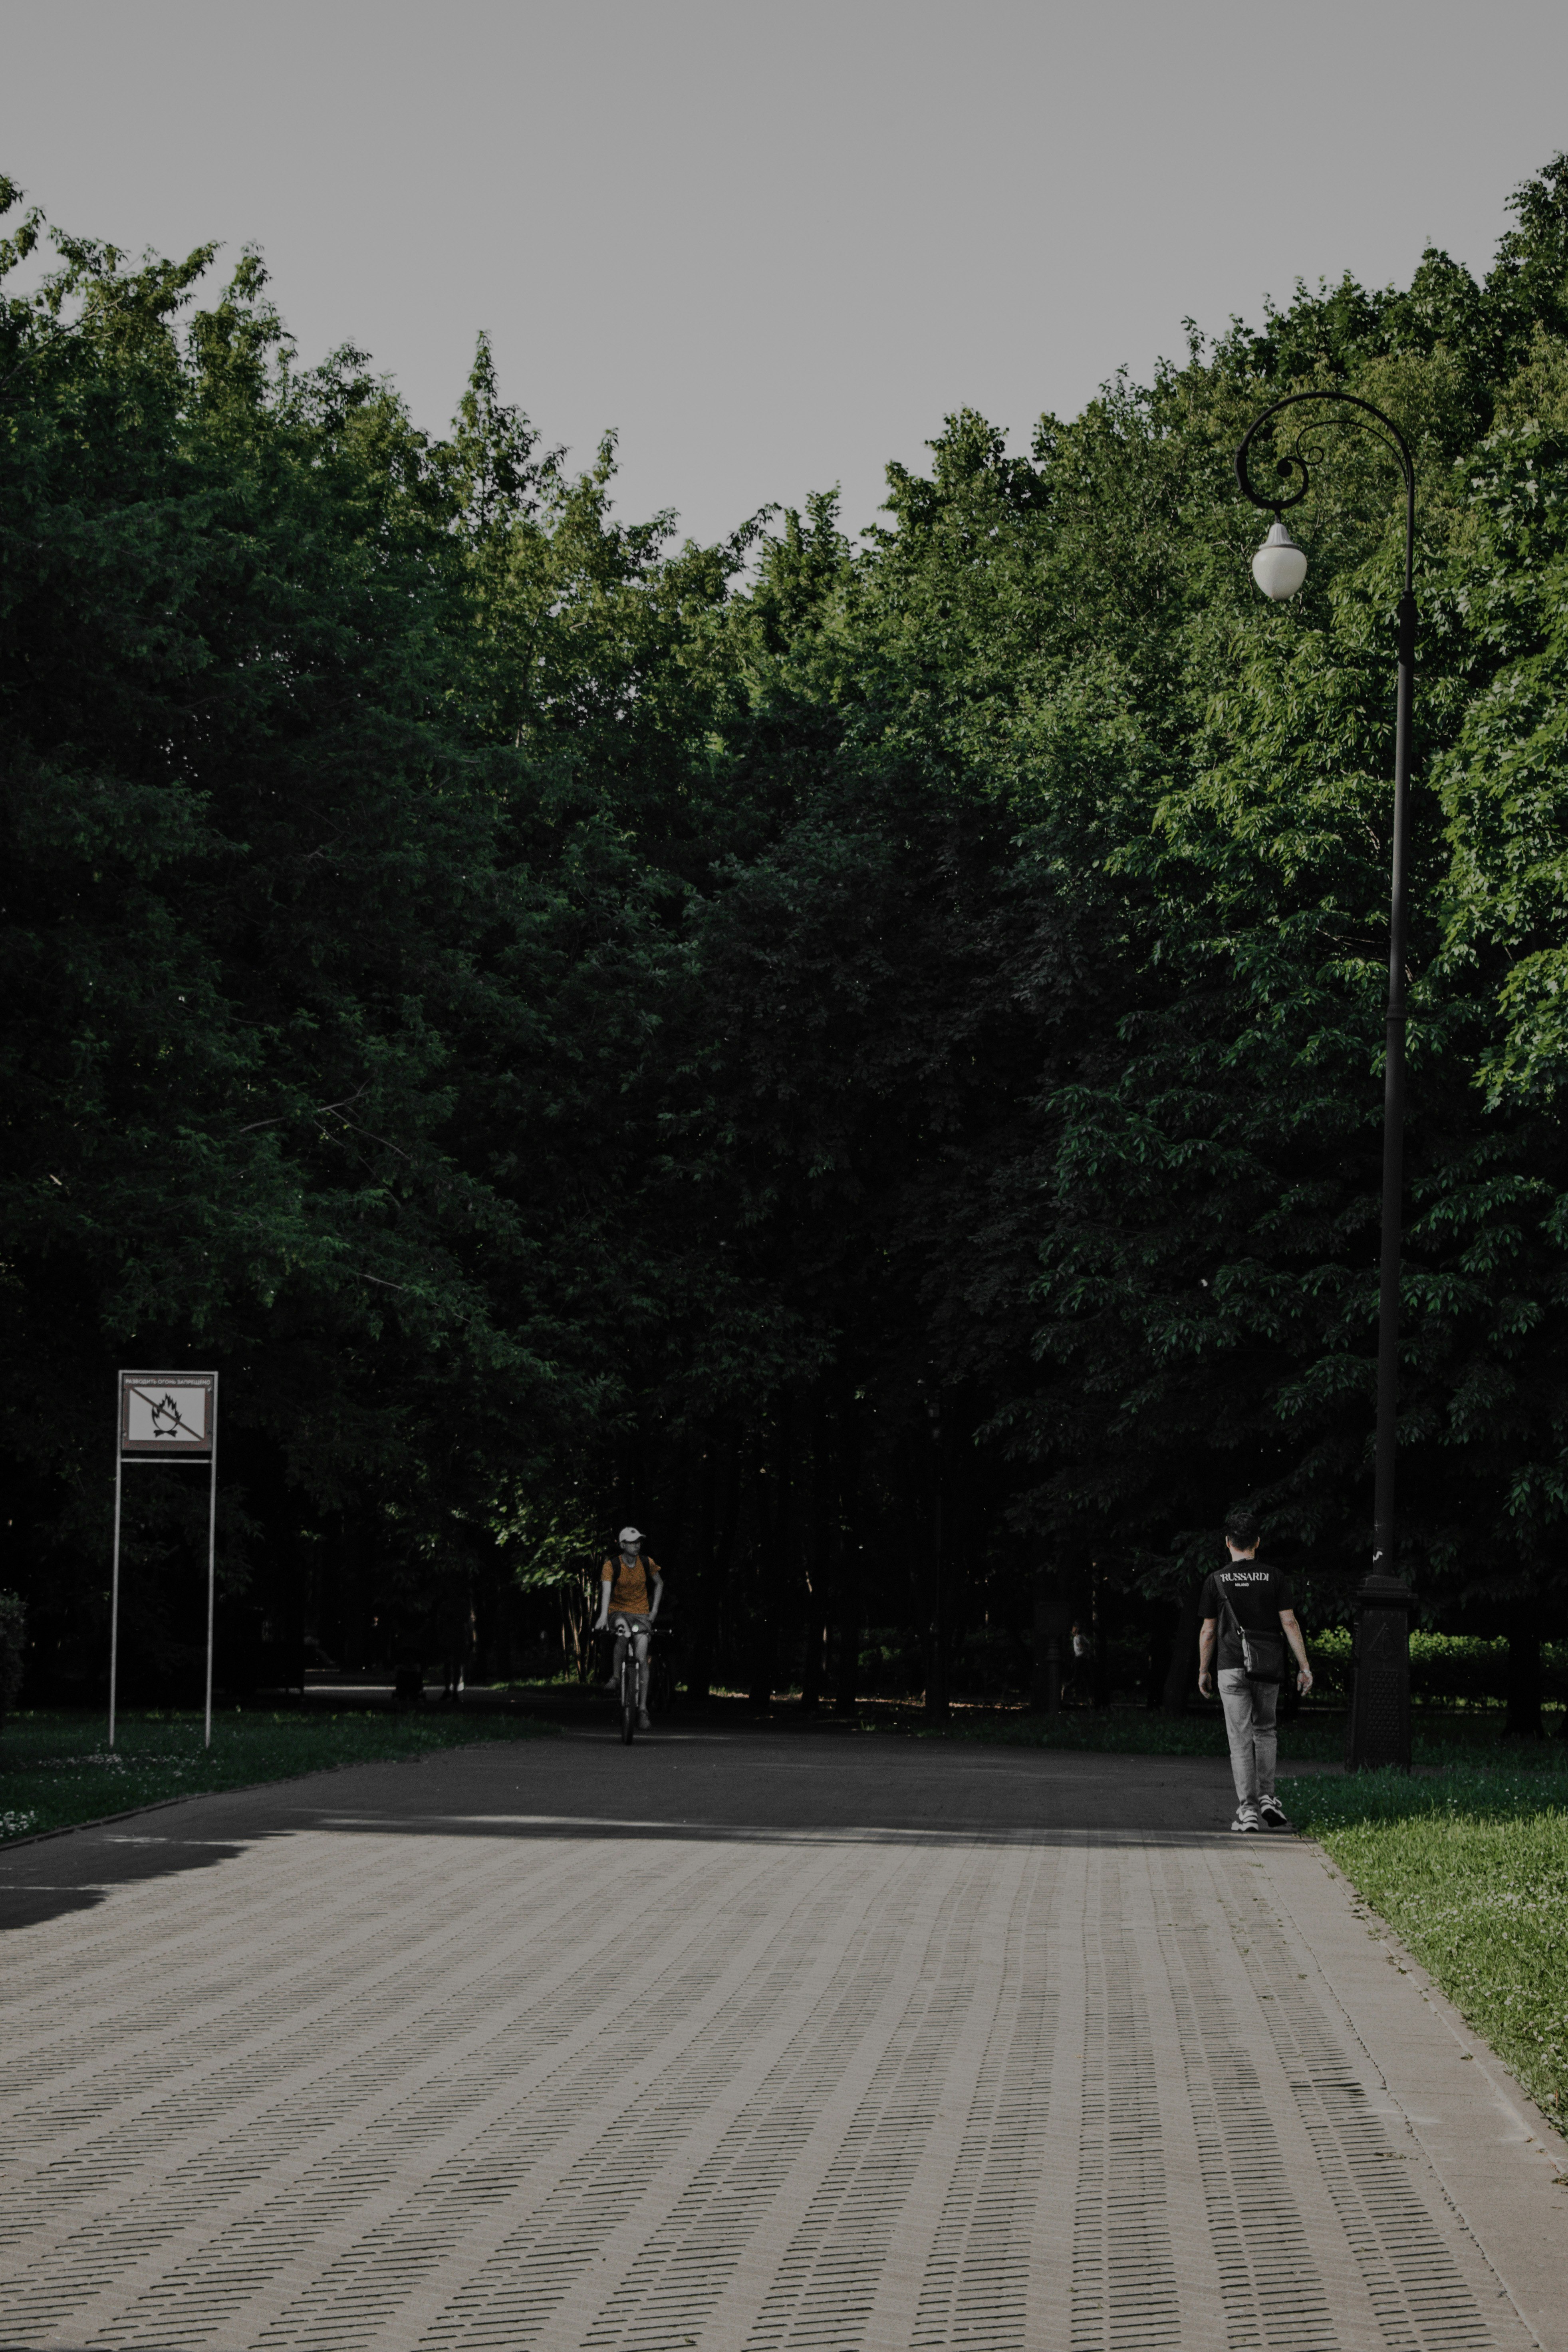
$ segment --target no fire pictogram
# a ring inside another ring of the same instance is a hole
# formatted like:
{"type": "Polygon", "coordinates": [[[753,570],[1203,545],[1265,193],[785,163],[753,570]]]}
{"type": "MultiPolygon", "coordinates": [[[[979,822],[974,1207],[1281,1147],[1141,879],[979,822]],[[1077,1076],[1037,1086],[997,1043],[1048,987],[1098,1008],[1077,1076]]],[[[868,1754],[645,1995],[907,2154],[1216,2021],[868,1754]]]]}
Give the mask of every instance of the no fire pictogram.
{"type": "Polygon", "coordinates": [[[126,1372],[121,1375],[121,1443],[122,1454],[205,1454],[211,1452],[213,1433],[213,1376],[185,1372],[126,1372]]]}

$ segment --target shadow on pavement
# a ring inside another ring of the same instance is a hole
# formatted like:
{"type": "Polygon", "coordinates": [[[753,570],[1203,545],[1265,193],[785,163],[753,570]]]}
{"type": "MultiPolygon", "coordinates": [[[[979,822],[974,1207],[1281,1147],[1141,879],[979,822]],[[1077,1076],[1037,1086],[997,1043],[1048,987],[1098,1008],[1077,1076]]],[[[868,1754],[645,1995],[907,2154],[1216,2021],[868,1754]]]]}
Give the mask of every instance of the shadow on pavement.
{"type": "Polygon", "coordinates": [[[0,1932],[36,1926],[67,1914],[92,1911],[103,1904],[110,1890],[235,1859],[247,1849],[245,1843],[177,1836],[83,1831],[60,1833],[0,1858],[0,1932]]]}
{"type": "Polygon", "coordinates": [[[110,1891],[229,1861],[258,1841],[300,1834],[506,1840],[537,1845],[572,1841],[938,1846],[989,1844],[1251,1846],[1226,1833],[1234,1801],[1225,1760],[1095,1752],[921,1746],[898,1740],[674,1731],[623,1748],[614,1735],[581,1732],[552,1741],[489,1743],[197,1798],[157,1811],[155,1831],[131,1820],[57,1837],[0,1855],[0,1927],[20,1927],[100,1906],[110,1891]]]}
{"type": "Polygon", "coordinates": [[[939,1829],[916,1829],[871,1824],[831,1827],[781,1827],[730,1822],[616,1820],[570,1815],[559,1817],[433,1816],[414,1820],[392,1816],[321,1816],[311,1828],[341,1833],[506,1837],[525,1841],[571,1841],[590,1838],[613,1843],[688,1843],[927,1846],[1197,1846],[1241,1844],[1224,1829],[1197,1827],[1183,1830],[1057,1826],[997,1828],[981,1822],[955,1822],[939,1829]]]}

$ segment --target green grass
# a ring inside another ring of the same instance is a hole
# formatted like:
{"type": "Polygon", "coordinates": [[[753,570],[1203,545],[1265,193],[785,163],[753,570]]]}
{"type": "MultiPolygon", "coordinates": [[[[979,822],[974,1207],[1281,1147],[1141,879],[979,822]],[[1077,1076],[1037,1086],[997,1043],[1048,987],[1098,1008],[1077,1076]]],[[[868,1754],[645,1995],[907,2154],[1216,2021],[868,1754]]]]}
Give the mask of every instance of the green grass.
{"type": "Polygon", "coordinates": [[[1568,2116],[1568,1752],[1555,1742],[1556,1754],[1530,1751],[1517,1762],[1457,1766],[1426,1778],[1391,1773],[1280,1780],[1281,1794],[1297,1827],[1318,1839],[1360,1895],[1397,1930],[1468,2021],[1488,2040],[1549,2116],[1568,2116]]]}
{"type": "Polygon", "coordinates": [[[475,1742],[555,1736],[556,1727],[510,1715],[351,1713],[310,1716],[235,1712],[215,1715],[212,1749],[204,1748],[202,1717],[181,1713],[121,1715],[112,1754],[104,1747],[104,1715],[39,1711],[14,1716],[0,1737],[0,1843],[181,1796],[289,1778],[336,1765],[420,1756],[475,1742]]]}

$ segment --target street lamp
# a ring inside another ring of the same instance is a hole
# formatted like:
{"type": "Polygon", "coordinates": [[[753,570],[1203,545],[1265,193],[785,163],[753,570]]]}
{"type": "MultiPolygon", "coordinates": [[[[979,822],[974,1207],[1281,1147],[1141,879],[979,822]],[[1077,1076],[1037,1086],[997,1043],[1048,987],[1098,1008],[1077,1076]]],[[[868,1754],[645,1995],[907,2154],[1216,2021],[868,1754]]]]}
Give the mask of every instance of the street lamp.
{"type": "Polygon", "coordinates": [[[1274,601],[1283,601],[1298,592],[1307,573],[1307,558],[1283,521],[1284,512],[1306,499],[1311,482],[1302,446],[1319,463],[1309,424],[1275,462],[1278,487],[1270,492],[1255,487],[1247,473],[1248,451],[1260,430],[1289,409],[1326,404],[1340,413],[1317,420],[1317,430],[1334,425],[1370,431],[1399,457],[1405,488],[1405,576],[1397,613],[1398,642],[1388,997],[1387,1001],[1373,1559],[1357,1596],[1356,1670],[1349,1730],[1348,1760],[1352,1768],[1410,1764],[1408,1611],[1415,1599],[1396,1573],[1395,1494],[1405,1066],[1409,784],[1415,618],[1414,590],[1415,471],[1409,446],[1393,421],[1369,402],[1336,389],[1292,394],[1270,404],[1255,419],[1235,453],[1236,472],[1243,494],[1275,520],[1251,566],[1258,587],[1274,601]]]}
{"type": "Polygon", "coordinates": [[[1304,582],[1308,566],[1307,555],[1293,539],[1287,525],[1277,516],[1265,540],[1254,556],[1251,568],[1258,588],[1273,601],[1284,601],[1295,594],[1304,582]]]}

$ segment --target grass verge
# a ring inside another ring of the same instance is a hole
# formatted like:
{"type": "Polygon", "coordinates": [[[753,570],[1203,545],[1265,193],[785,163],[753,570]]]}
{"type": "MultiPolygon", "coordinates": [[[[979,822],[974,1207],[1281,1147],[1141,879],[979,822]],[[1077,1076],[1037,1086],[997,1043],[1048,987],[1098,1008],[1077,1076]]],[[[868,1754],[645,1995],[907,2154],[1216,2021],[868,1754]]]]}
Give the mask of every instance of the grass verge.
{"type": "Polygon", "coordinates": [[[420,1756],[476,1742],[554,1736],[557,1727],[518,1716],[395,1715],[386,1711],[303,1716],[237,1712],[215,1717],[211,1750],[203,1748],[203,1717],[186,1713],[142,1713],[120,1717],[115,1751],[106,1750],[104,1716],[38,1710],[12,1717],[0,1738],[0,1842],[89,1821],[171,1798],[295,1777],[331,1766],[420,1756]]]}
{"type": "Polygon", "coordinates": [[[1280,1780],[1281,1794],[1298,1829],[1319,1839],[1356,1892],[1396,1929],[1467,2020],[1498,2052],[1548,2116],[1568,2120],[1568,1775],[1560,1746],[1557,1757],[1530,1756],[1532,1768],[1458,1766],[1424,1780],[1394,1773],[1280,1780]]]}

